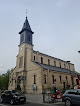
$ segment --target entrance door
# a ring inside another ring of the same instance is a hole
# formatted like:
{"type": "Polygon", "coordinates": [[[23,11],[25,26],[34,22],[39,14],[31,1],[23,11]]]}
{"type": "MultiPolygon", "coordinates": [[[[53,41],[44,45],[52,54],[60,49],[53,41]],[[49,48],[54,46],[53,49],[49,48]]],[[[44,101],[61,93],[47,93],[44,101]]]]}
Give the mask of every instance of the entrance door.
{"type": "Polygon", "coordinates": [[[21,82],[20,75],[17,79],[17,89],[20,90],[21,90],[20,84],[21,82]]]}
{"type": "Polygon", "coordinates": [[[65,82],[63,82],[63,87],[65,90],[65,82]]]}

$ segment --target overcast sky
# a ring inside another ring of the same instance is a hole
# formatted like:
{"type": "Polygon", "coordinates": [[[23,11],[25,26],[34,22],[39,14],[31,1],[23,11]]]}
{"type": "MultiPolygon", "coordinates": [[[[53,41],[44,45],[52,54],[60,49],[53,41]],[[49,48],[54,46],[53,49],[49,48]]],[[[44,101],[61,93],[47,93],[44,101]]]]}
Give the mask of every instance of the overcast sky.
{"type": "Polygon", "coordinates": [[[71,61],[75,66],[75,70],[79,72],[80,72],[80,55],[78,52],[79,49],[80,51],[80,0],[0,0],[0,74],[7,72],[7,70],[15,67],[16,63],[16,57],[18,53],[18,46],[20,42],[20,35],[17,33],[21,30],[26,17],[26,8],[27,10],[27,14],[28,20],[30,24],[31,28],[34,33],[33,38],[34,50],[42,52],[42,53],[50,55],[54,57],[62,59],[66,61],[71,61]]]}

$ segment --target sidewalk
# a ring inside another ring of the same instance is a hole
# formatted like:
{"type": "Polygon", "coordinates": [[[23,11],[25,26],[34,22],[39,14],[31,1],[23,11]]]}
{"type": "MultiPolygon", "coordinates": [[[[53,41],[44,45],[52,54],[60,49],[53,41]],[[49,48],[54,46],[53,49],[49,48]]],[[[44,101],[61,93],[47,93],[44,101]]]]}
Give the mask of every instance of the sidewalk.
{"type": "Polygon", "coordinates": [[[31,94],[25,94],[26,98],[27,103],[28,102],[41,104],[49,104],[47,105],[54,104],[64,104],[62,101],[62,99],[59,99],[55,101],[52,103],[43,103],[43,95],[41,94],[37,95],[31,94]]]}
{"type": "Polygon", "coordinates": [[[25,94],[26,98],[27,103],[28,102],[37,103],[43,103],[43,95],[41,94],[37,95],[31,94],[25,94]]]}

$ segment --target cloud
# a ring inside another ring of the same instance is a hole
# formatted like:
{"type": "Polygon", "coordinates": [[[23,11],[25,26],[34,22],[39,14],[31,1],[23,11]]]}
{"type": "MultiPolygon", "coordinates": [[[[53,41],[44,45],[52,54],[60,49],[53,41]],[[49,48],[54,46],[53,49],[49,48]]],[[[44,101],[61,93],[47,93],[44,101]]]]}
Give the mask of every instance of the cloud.
{"type": "Polygon", "coordinates": [[[56,0],[56,6],[59,7],[63,7],[61,6],[66,5],[66,1],[68,0],[56,0]]]}
{"type": "Polygon", "coordinates": [[[6,73],[5,69],[6,71],[6,69],[4,65],[0,64],[0,74],[6,73]]]}
{"type": "Polygon", "coordinates": [[[3,64],[0,64],[0,68],[2,65],[3,64]]]}

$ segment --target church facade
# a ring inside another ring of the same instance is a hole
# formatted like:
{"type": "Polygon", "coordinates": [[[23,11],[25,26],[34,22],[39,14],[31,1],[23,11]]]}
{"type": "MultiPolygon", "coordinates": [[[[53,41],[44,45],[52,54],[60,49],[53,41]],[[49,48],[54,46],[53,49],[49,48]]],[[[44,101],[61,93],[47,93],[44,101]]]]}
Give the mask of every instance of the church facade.
{"type": "Polygon", "coordinates": [[[32,43],[33,37],[33,33],[29,24],[27,17],[23,25],[22,29],[19,33],[20,35],[20,39],[19,52],[17,56],[17,59],[16,66],[12,72],[11,72],[9,80],[9,85],[8,89],[11,90],[13,90],[17,88],[18,87],[20,87],[23,92],[35,94],[39,94],[43,92],[44,90],[48,90],[54,88],[52,87],[56,87],[58,89],[64,89],[68,87],[70,88],[74,88],[72,87],[77,84],[77,75],[75,71],[74,64],[70,63],[69,61],[65,61],[48,55],[41,53],[38,51],[34,51],[33,48],[33,41],[32,43]]]}

